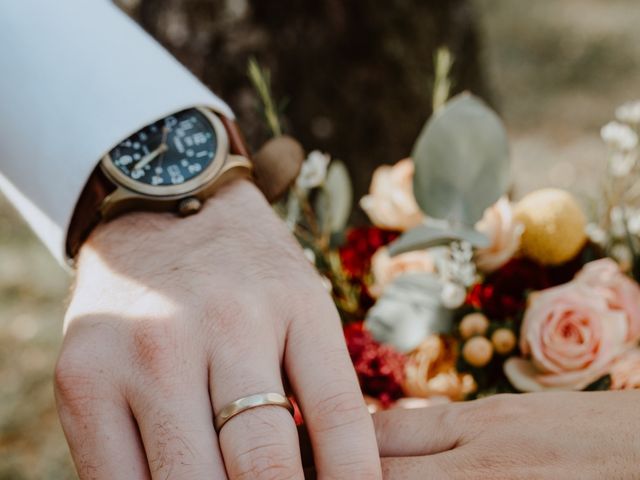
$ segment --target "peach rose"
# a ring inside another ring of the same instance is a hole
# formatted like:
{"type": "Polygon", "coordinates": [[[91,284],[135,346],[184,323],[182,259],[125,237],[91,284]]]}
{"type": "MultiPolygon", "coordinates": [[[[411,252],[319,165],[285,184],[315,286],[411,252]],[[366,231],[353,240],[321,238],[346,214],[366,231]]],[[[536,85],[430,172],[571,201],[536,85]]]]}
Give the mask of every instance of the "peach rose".
{"type": "Polygon", "coordinates": [[[476,385],[472,376],[467,373],[459,373],[456,368],[457,354],[457,347],[454,341],[445,337],[437,335],[430,335],[409,355],[405,368],[405,380],[402,388],[408,397],[422,398],[445,397],[453,401],[463,400],[465,396],[476,390],[476,385]]]}
{"type": "Polygon", "coordinates": [[[622,355],[613,365],[610,371],[611,379],[611,390],[619,390],[640,389],[640,348],[635,348],[622,355]]]}
{"type": "Polygon", "coordinates": [[[374,283],[370,287],[370,293],[377,298],[382,294],[386,286],[402,274],[410,272],[416,272],[431,273],[435,272],[435,263],[430,253],[425,250],[419,250],[405,253],[391,257],[387,248],[383,247],[378,250],[372,258],[372,265],[371,269],[374,279],[374,283]]]}
{"type": "Polygon", "coordinates": [[[524,226],[514,218],[512,206],[507,198],[503,197],[495,204],[486,210],[483,217],[476,225],[476,229],[487,236],[490,241],[490,246],[484,249],[479,249],[476,253],[476,265],[482,271],[487,272],[492,272],[500,268],[512,258],[519,248],[524,226]]]}
{"type": "Polygon", "coordinates": [[[520,347],[523,354],[531,359],[512,357],[506,361],[504,367],[506,376],[516,388],[523,391],[564,390],[581,390],[608,372],[613,360],[624,350],[627,333],[627,321],[624,312],[611,309],[605,298],[596,290],[582,283],[574,282],[542,291],[531,302],[526,312],[521,329],[520,347]]]}
{"type": "Polygon", "coordinates": [[[640,288],[637,283],[622,272],[618,264],[610,258],[605,258],[586,264],[576,277],[576,281],[596,289],[607,301],[610,308],[620,310],[626,313],[628,324],[628,333],[627,340],[632,343],[637,343],[640,338],[640,288]]]}
{"type": "Polygon", "coordinates": [[[413,190],[414,162],[410,159],[405,159],[392,166],[381,166],[375,170],[370,188],[370,193],[361,199],[360,205],[367,214],[374,225],[386,229],[405,231],[417,226],[424,220],[424,215],[420,210],[414,197],[413,190]]]}

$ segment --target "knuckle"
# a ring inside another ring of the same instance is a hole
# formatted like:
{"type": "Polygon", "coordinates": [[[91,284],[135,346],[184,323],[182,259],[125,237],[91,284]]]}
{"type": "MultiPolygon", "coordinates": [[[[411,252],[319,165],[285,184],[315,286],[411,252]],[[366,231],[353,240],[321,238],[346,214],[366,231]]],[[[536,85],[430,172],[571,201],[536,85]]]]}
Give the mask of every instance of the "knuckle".
{"type": "Polygon", "coordinates": [[[179,426],[179,422],[174,416],[162,411],[158,411],[155,416],[157,421],[151,426],[152,438],[148,446],[148,462],[150,471],[154,477],[171,478],[206,478],[206,472],[211,472],[211,461],[204,452],[198,450],[186,432],[179,426]]]}
{"type": "Polygon", "coordinates": [[[368,418],[368,414],[365,408],[363,398],[359,391],[344,390],[325,397],[318,401],[315,406],[313,411],[315,417],[320,419],[319,431],[326,431],[345,428],[352,428],[353,425],[361,422],[368,418]]]}
{"type": "Polygon", "coordinates": [[[57,401],[59,406],[64,408],[71,416],[80,416],[87,410],[92,401],[98,395],[96,391],[97,381],[96,374],[96,370],[92,365],[83,355],[82,350],[75,348],[67,348],[60,354],[54,370],[54,389],[57,401]]]}
{"type": "Polygon", "coordinates": [[[249,332],[251,322],[260,315],[258,304],[255,299],[248,295],[244,296],[241,294],[233,293],[225,296],[221,294],[207,300],[203,308],[202,321],[211,328],[215,330],[215,338],[220,338],[225,340],[231,337],[236,338],[241,335],[249,332]]]}
{"type": "Polygon", "coordinates": [[[131,344],[133,359],[133,363],[144,371],[155,373],[159,373],[166,372],[171,359],[171,353],[175,351],[176,343],[176,339],[169,324],[165,321],[153,320],[139,320],[136,325],[132,327],[131,344]]]}
{"type": "Polygon", "coordinates": [[[235,459],[237,475],[234,477],[238,480],[284,480],[288,479],[299,478],[299,473],[294,458],[283,453],[281,445],[273,444],[264,444],[242,453],[235,459]]]}

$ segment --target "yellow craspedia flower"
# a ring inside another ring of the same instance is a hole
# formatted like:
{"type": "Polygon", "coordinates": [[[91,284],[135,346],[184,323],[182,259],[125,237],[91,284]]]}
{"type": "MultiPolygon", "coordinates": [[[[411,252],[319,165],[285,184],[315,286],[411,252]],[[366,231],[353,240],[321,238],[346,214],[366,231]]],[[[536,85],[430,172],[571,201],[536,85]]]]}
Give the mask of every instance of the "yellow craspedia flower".
{"type": "Polygon", "coordinates": [[[521,254],[544,265],[557,265],[567,262],[576,256],[585,244],[586,240],[585,228],[586,224],[586,217],[576,200],[571,194],[563,190],[550,188],[532,192],[523,198],[515,207],[515,218],[523,224],[525,229],[521,239],[521,254]]]}

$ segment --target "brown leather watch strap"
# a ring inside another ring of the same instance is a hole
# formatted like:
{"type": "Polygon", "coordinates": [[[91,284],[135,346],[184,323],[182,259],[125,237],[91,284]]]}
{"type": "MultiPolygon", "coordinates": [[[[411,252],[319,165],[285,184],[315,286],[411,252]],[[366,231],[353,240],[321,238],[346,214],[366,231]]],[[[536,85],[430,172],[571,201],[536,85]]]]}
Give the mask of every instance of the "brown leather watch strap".
{"type": "MultiPolygon", "coordinates": [[[[80,196],[75,208],[67,235],[66,252],[69,259],[74,259],[78,253],[81,246],[101,220],[101,207],[106,197],[112,193],[117,187],[103,172],[99,164],[92,173],[80,196]]],[[[222,115],[218,115],[224,126],[228,136],[230,153],[236,155],[240,155],[250,159],[251,155],[242,134],[235,121],[222,115]]]]}
{"type": "Polygon", "coordinates": [[[236,122],[222,115],[218,115],[224,126],[229,138],[229,146],[231,154],[243,156],[248,159],[252,159],[251,153],[248,147],[245,139],[236,122]]]}

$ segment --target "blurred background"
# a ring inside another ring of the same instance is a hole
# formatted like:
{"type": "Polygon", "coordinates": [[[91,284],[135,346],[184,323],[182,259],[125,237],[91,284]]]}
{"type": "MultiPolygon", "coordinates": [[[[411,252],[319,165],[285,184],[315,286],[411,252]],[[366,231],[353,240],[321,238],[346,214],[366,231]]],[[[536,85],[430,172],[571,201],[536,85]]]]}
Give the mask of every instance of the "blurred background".
{"type": "MultiPolygon", "coordinates": [[[[119,0],[119,4],[203,80],[232,104],[254,148],[266,138],[244,70],[250,54],[272,70],[275,95],[286,102],[284,112],[289,131],[301,139],[308,149],[321,148],[345,160],[353,172],[359,194],[366,190],[374,164],[395,162],[409,153],[414,139],[428,116],[433,50],[446,44],[458,59],[453,73],[455,91],[469,89],[482,96],[502,114],[512,137],[515,197],[544,185],[570,189],[586,202],[595,195],[606,163],[604,146],[599,139],[599,128],[612,118],[616,105],[640,97],[640,3],[633,0],[540,0],[533,2],[506,0],[392,0],[382,3],[369,0],[304,2],[291,0],[119,0]]],[[[53,261],[8,204],[0,196],[0,480],[75,478],[54,408],[51,374],[61,339],[61,323],[71,278],[53,261]]]]}

